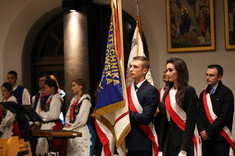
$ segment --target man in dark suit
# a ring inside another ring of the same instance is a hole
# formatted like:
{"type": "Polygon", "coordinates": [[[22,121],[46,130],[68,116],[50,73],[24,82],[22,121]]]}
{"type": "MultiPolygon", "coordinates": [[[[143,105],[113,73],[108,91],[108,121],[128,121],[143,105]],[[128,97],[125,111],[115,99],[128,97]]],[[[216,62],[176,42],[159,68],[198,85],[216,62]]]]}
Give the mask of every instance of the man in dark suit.
{"type": "Polygon", "coordinates": [[[144,126],[146,126],[152,123],[159,101],[159,95],[158,90],[147,81],[145,77],[149,69],[149,62],[147,58],[142,56],[136,56],[138,57],[134,57],[132,62],[130,66],[130,73],[131,77],[134,81],[132,85],[134,84],[137,97],[137,99],[140,105],[139,106],[144,110],[141,112],[137,112],[130,109],[130,113],[131,131],[128,135],[126,139],[126,142],[128,150],[127,156],[152,156],[152,148],[153,143],[140,126],[146,125],[144,126]]]}
{"type": "Polygon", "coordinates": [[[209,65],[206,74],[206,81],[208,85],[206,89],[200,94],[200,99],[198,109],[198,129],[202,139],[202,154],[206,156],[229,156],[229,150],[232,144],[229,143],[229,138],[225,139],[221,132],[223,131],[227,134],[231,133],[232,129],[233,118],[234,106],[234,99],[232,91],[229,88],[222,84],[221,79],[223,75],[223,68],[219,65],[215,64],[213,65],[209,65]]]}

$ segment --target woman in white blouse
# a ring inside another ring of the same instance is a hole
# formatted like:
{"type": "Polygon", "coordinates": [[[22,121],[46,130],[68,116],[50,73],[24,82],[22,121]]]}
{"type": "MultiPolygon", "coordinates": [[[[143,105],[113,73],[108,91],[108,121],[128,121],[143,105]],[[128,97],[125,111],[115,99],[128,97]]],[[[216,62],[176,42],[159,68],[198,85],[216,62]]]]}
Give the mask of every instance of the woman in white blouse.
{"type": "Polygon", "coordinates": [[[83,80],[81,79],[77,79],[72,81],[72,90],[75,95],[72,99],[70,103],[70,105],[65,118],[66,126],[65,124],[64,130],[68,130],[81,132],[82,133],[82,137],[76,137],[73,139],[68,139],[67,142],[67,156],[89,156],[90,154],[90,148],[91,144],[92,144],[90,140],[91,136],[89,132],[88,125],[87,127],[88,118],[91,106],[90,97],[88,94],[85,94],[85,84],[83,80]]]}
{"type": "MultiPolygon", "coordinates": [[[[1,105],[0,106],[0,138],[8,138],[14,135],[18,135],[20,138],[20,134],[17,124],[13,124],[14,120],[15,122],[15,115],[13,113],[6,109],[1,105]],[[18,134],[14,134],[13,132],[17,132],[18,130],[18,134]]],[[[17,103],[17,99],[12,95],[13,89],[10,83],[4,82],[1,87],[2,97],[3,98],[2,102],[6,102],[10,101],[15,102],[17,103]]]]}
{"type": "MultiPolygon", "coordinates": [[[[48,78],[45,83],[45,91],[50,95],[46,103],[46,104],[41,105],[37,105],[36,111],[39,115],[42,118],[43,122],[41,126],[41,130],[50,130],[48,129],[55,130],[59,130],[63,128],[63,126],[61,121],[59,118],[62,102],[63,101],[62,97],[58,94],[58,90],[56,82],[52,79],[48,78]]],[[[42,156],[48,153],[48,142],[46,138],[40,138],[39,137],[38,142],[36,149],[36,154],[38,155],[42,155],[42,156]]],[[[59,144],[61,144],[61,139],[53,139],[52,142],[52,151],[54,152],[61,151],[61,148],[62,150],[64,146],[59,144]]]]}

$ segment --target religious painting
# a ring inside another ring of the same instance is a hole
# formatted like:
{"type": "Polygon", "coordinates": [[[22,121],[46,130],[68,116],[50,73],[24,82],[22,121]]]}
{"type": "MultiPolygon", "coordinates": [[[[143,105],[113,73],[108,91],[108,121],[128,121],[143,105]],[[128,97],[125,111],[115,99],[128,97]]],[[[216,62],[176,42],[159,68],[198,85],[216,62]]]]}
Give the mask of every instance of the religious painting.
{"type": "Polygon", "coordinates": [[[235,49],[235,0],[224,0],[224,7],[225,23],[225,41],[226,49],[235,49]]]}
{"type": "Polygon", "coordinates": [[[204,51],[215,50],[215,43],[214,20],[214,5],[213,0],[166,0],[167,24],[167,44],[168,52],[183,52],[200,51],[204,51]]]}

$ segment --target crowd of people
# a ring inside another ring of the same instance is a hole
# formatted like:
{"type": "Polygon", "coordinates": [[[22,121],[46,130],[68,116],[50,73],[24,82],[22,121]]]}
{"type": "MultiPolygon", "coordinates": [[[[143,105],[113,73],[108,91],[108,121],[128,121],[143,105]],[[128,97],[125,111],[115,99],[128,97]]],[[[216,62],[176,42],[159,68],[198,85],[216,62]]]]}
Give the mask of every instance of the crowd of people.
{"type": "MultiPolygon", "coordinates": [[[[189,80],[189,74],[185,61],[179,58],[171,58],[166,61],[166,65],[164,70],[163,79],[165,86],[158,90],[147,81],[145,77],[149,69],[150,64],[148,58],[141,56],[136,56],[130,64],[130,75],[133,80],[131,87],[132,100],[133,104],[129,105],[129,113],[131,126],[131,130],[126,139],[127,156],[150,156],[154,155],[163,156],[232,156],[235,149],[235,144],[232,138],[232,130],[234,106],[234,99],[232,91],[222,83],[223,69],[220,65],[216,64],[208,65],[206,73],[206,81],[208,85],[201,93],[198,97],[194,88],[188,84],[189,80]]],[[[60,151],[60,155],[74,156],[79,155],[84,156],[101,155],[101,145],[95,149],[95,144],[101,144],[95,131],[95,127],[90,125],[89,118],[94,118],[95,110],[91,110],[92,104],[90,95],[86,94],[86,86],[84,80],[80,79],[76,79],[72,81],[72,91],[74,95],[70,103],[64,119],[63,114],[65,104],[64,100],[65,92],[60,88],[55,76],[44,74],[39,77],[39,91],[31,100],[28,90],[24,87],[17,84],[17,73],[14,71],[9,71],[7,77],[8,82],[4,82],[1,87],[2,97],[2,102],[12,101],[20,105],[30,105],[32,100],[32,107],[43,121],[41,123],[24,121],[16,115],[0,105],[0,138],[8,138],[12,136],[18,136],[30,141],[31,148],[33,155],[38,155],[45,156],[48,152],[48,140],[45,138],[37,138],[30,135],[29,130],[43,130],[47,129],[56,130],[60,130],[77,131],[82,133],[82,137],[69,138],[66,142],[61,139],[52,139],[52,151],[60,151]],[[94,152],[99,150],[99,153],[94,152]]],[[[99,86],[97,84],[97,92],[94,96],[98,96],[99,86]]]]}
{"type": "Polygon", "coordinates": [[[31,150],[33,155],[44,156],[49,152],[49,143],[52,145],[50,150],[55,152],[59,151],[60,155],[74,156],[75,155],[93,155],[94,147],[95,133],[92,127],[88,122],[91,105],[91,97],[86,92],[86,86],[84,80],[80,79],[76,79],[72,81],[72,91],[74,95],[71,101],[65,117],[63,116],[65,104],[64,100],[65,92],[61,89],[55,76],[44,74],[40,75],[38,83],[40,90],[30,100],[30,94],[26,88],[17,84],[17,73],[14,71],[9,71],[7,77],[8,82],[3,83],[1,87],[2,97],[2,102],[6,102],[9,101],[14,102],[20,105],[31,105],[32,100],[32,107],[42,120],[42,122],[30,122],[22,120],[20,117],[0,105],[0,117],[1,121],[0,126],[0,138],[8,138],[12,136],[17,136],[30,142],[31,150]],[[82,136],[68,139],[66,141],[61,139],[52,139],[48,141],[45,137],[36,137],[31,135],[30,131],[34,130],[58,130],[77,131],[82,133],[82,136]]]}

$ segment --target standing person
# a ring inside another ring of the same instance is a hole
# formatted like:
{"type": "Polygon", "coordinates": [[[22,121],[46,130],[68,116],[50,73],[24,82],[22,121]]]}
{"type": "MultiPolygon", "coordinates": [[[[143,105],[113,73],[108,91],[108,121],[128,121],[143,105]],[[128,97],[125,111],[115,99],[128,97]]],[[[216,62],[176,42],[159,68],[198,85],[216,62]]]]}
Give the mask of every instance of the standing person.
{"type": "Polygon", "coordinates": [[[196,117],[196,110],[198,102],[198,99],[194,88],[188,85],[189,77],[187,67],[185,63],[182,59],[176,58],[169,58],[166,63],[166,75],[168,76],[169,84],[164,93],[163,98],[163,102],[166,108],[166,114],[164,118],[161,134],[161,137],[164,138],[162,145],[163,145],[163,156],[194,156],[196,151],[194,149],[194,143],[193,138],[195,129],[196,117]]]}
{"type": "Polygon", "coordinates": [[[165,84],[165,86],[159,89],[160,101],[161,103],[162,101],[162,100],[164,93],[166,89],[169,85],[169,79],[167,73],[166,69],[165,71],[164,69],[163,78],[162,79],[165,84]]]}
{"type": "MultiPolygon", "coordinates": [[[[61,130],[63,127],[61,120],[59,118],[62,102],[63,101],[62,97],[58,94],[58,90],[56,82],[53,79],[49,78],[48,78],[45,83],[45,87],[46,93],[50,95],[46,103],[41,105],[37,105],[36,111],[42,119],[43,121],[41,126],[41,130],[61,130]]],[[[39,154],[43,156],[43,155],[48,153],[48,142],[46,138],[39,138],[38,141],[36,149],[36,154],[39,155],[39,154]]],[[[55,152],[59,151],[63,151],[64,145],[65,144],[61,145],[61,139],[53,139],[52,142],[52,151],[55,152]]],[[[62,152],[61,155],[63,154],[62,152]]]]}
{"type": "Polygon", "coordinates": [[[42,102],[43,103],[45,104],[49,96],[46,92],[45,89],[44,85],[48,77],[48,75],[44,74],[40,76],[39,79],[38,85],[40,90],[39,90],[37,94],[32,97],[32,102],[34,110],[36,110],[38,103],[40,106],[42,102]]]}
{"type": "MultiPolygon", "coordinates": [[[[38,104],[39,105],[45,105],[49,96],[46,92],[45,89],[44,85],[48,77],[48,75],[44,74],[42,75],[40,75],[38,84],[40,89],[37,94],[32,97],[32,102],[34,110],[36,110],[38,104]]],[[[37,143],[37,137],[34,136],[30,136],[30,143],[32,154],[35,155],[37,143]]],[[[34,130],[38,129],[38,123],[34,123],[30,126],[31,128],[31,130],[34,130]]]]}
{"type": "Polygon", "coordinates": [[[229,156],[230,146],[232,146],[234,151],[235,144],[231,139],[231,137],[225,137],[225,136],[229,135],[231,136],[233,119],[234,105],[234,99],[232,91],[221,82],[223,74],[223,69],[220,65],[214,64],[208,66],[206,73],[206,81],[208,85],[206,89],[201,92],[200,96],[198,114],[198,127],[202,140],[202,149],[203,155],[208,156],[229,156]]]}
{"type": "MultiPolygon", "coordinates": [[[[18,126],[15,122],[14,124],[15,119],[15,115],[11,112],[8,110],[3,107],[5,106],[0,105],[0,138],[8,138],[12,136],[19,136],[20,139],[20,134],[18,126]]],[[[4,83],[3,83],[1,87],[2,97],[3,98],[2,102],[6,102],[10,101],[15,102],[17,103],[17,99],[12,95],[13,90],[11,84],[6,82],[4,83]]]]}
{"type": "Polygon", "coordinates": [[[72,81],[72,90],[75,95],[72,99],[70,103],[70,105],[65,118],[66,126],[65,124],[64,130],[77,131],[78,131],[82,133],[82,137],[76,137],[73,139],[68,139],[67,142],[67,156],[90,156],[90,148],[91,144],[92,144],[90,140],[91,138],[87,124],[91,106],[91,99],[89,95],[85,93],[85,82],[81,79],[77,79],[72,81]]]}
{"type": "MultiPolygon", "coordinates": [[[[159,101],[159,94],[157,89],[148,82],[145,78],[150,66],[149,62],[147,58],[142,56],[138,56],[133,58],[133,60],[130,65],[130,76],[134,81],[131,85],[127,90],[128,97],[129,107],[129,111],[131,126],[131,131],[126,138],[126,145],[128,149],[127,156],[152,156],[153,150],[152,148],[154,144],[153,142],[141,127],[149,128],[152,123],[159,101]],[[132,98],[133,104],[129,102],[132,98]],[[137,111],[141,109],[143,111],[137,111]]],[[[155,130],[154,131],[156,134],[155,130]]]]}
{"type": "MultiPolygon", "coordinates": [[[[19,105],[29,105],[31,104],[30,99],[30,95],[28,91],[25,87],[18,85],[17,82],[18,77],[16,72],[12,70],[13,71],[9,71],[7,77],[8,83],[10,83],[12,85],[13,89],[13,96],[15,96],[19,105]]],[[[25,140],[28,140],[29,136],[28,135],[28,129],[29,125],[28,121],[23,121],[18,117],[17,116],[17,120],[21,135],[25,140]]]]}
{"type": "Polygon", "coordinates": [[[8,84],[9,82],[12,85],[13,89],[13,94],[17,99],[18,104],[23,105],[21,104],[25,104],[30,105],[31,104],[30,99],[30,95],[28,91],[25,87],[18,85],[17,82],[18,77],[16,72],[14,71],[9,71],[7,77],[8,84]]]}
{"type": "MultiPolygon", "coordinates": [[[[155,116],[154,121],[154,123],[155,129],[158,135],[159,147],[158,149],[159,151],[163,151],[163,145],[162,145],[164,138],[160,135],[162,127],[163,118],[165,117],[165,113],[166,113],[164,105],[162,101],[164,93],[166,89],[169,85],[169,81],[168,76],[166,70],[164,70],[163,77],[162,79],[165,84],[165,86],[159,89],[159,96],[160,100],[159,105],[159,113],[155,116]]],[[[159,152],[159,155],[157,156],[161,156],[162,154],[162,152],[159,152]]]]}
{"type": "Polygon", "coordinates": [[[93,155],[97,156],[101,156],[102,150],[103,145],[102,144],[99,137],[98,136],[97,130],[95,124],[95,119],[96,121],[95,116],[96,108],[96,104],[100,90],[101,85],[101,81],[99,80],[96,86],[96,91],[95,89],[94,96],[95,100],[93,108],[91,107],[92,114],[91,112],[90,117],[90,123],[94,130],[96,138],[95,143],[94,151],[93,155]]]}
{"type": "Polygon", "coordinates": [[[62,122],[64,126],[65,124],[65,119],[64,118],[65,114],[64,116],[65,112],[65,98],[66,92],[65,94],[64,90],[61,89],[59,84],[55,76],[53,75],[49,75],[51,79],[52,79],[56,82],[58,89],[59,96],[60,94],[63,99],[62,105],[61,108],[60,119],[62,122]]]}

